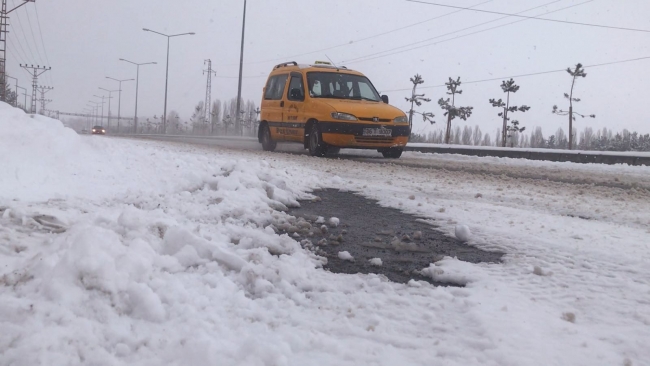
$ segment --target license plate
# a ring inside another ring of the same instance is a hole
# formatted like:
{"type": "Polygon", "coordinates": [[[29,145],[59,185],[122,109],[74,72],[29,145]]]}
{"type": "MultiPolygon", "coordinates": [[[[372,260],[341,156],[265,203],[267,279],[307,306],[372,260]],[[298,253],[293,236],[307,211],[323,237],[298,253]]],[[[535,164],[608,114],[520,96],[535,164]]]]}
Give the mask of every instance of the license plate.
{"type": "Polygon", "coordinates": [[[392,137],[392,130],[387,128],[364,128],[363,131],[363,136],[374,137],[392,137]]]}

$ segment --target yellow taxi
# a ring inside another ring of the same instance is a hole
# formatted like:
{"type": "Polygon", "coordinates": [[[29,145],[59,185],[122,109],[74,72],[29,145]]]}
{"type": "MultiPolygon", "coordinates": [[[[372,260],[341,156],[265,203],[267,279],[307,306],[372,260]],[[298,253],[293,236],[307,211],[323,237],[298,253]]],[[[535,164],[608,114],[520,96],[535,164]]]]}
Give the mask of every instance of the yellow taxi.
{"type": "Polygon", "coordinates": [[[274,151],[278,142],[295,142],[303,144],[312,156],[324,156],[328,154],[336,154],[341,148],[374,149],[382,153],[385,158],[399,158],[410,136],[410,129],[407,116],[401,110],[388,104],[388,96],[380,96],[368,78],[359,72],[325,62],[317,62],[313,65],[300,65],[295,62],[288,62],[275,66],[269,77],[263,93],[258,139],[265,151],[274,151]]]}

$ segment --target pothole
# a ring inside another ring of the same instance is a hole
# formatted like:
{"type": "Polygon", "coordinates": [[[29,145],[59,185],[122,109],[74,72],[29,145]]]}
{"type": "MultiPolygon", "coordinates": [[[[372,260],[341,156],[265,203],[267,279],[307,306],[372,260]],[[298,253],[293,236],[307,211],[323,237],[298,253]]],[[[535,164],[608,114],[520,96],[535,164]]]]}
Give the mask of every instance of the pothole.
{"type": "Polygon", "coordinates": [[[489,252],[470,246],[444,234],[431,225],[423,222],[419,217],[405,213],[397,209],[382,207],[375,201],[353,193],[328,189],[314,192],[319,199],[311,201],[301,201],[301,208],[292,208],[289,213],[311,224],[310,234],[290,233],[307,248],[315,251],[329,260],[325,268],[333,272],[351,274],[362,273],[367,274],[372,273],[386,276],[391,281],[405,283],[412,279],[425,281],[438,285],[448,286],[449,284],[437,283],[418,272],[446,256],[456,257],[460,260],[473,263],[486,262],[499,262],[504,253],[489,252]],[[332,218],[338,218],[338,225],[328,222],[332,218]],[[377,258],[381,259],[381,265],[377,265],[377,258]],[[346,251],[350,256],[339,254],[346,251]]]}

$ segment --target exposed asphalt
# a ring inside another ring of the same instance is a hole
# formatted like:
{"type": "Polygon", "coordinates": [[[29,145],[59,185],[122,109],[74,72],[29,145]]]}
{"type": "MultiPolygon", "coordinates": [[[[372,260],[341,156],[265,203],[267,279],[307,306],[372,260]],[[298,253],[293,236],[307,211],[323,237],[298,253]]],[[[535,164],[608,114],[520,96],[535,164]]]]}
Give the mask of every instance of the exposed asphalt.
{"type": "Polygon", "coordinates": [[[375,201],[354,193],[329,189],[313,192],[320,199],[311,201],[303,201],[300,208],[291,209],[290,214],[302,218],[311,223],[314,228],[314,235],[301,238],[303,246],[312,249],[329,260],[325,269],[338,273],[372,273],[384,275],[391,281],[405,283],[412,279],[428,281],[437,285],[448,285],[433,282],[430,278],[422,276],[417,272],[446,256],[456,257],[460,260],[473,263],[484,262],[499,262],[503,254],[496,252],[487,252],[461,242],[455,238],[445,235],[434,227],[423,222],[417,217],[392,208],[382,207],[375,201]],[[347,260],[339,258],[339,252],[347,251],[355,259],[347,260]],[[328,222],[331,217],[338,218],[340,223],[336,228],[328,222]],[[369,260],[378,257],[382,262],[381,266],[372,265],[369,260]],[[321,216],[326,222],[316,223],[321,216]],[[324,224],[327,229],[321,229],[324,224]]]}

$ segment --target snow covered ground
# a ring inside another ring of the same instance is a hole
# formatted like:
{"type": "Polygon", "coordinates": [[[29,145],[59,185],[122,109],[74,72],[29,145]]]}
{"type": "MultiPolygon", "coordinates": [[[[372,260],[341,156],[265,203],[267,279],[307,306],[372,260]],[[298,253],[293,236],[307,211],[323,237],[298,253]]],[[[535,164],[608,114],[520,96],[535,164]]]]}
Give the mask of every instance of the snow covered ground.
{"type": "Polygon", "coordinates": [[[439,155],[404,154],[407,159],[434,161],[456,169],[371,164],[357,161],[320,159],[281,153],[245,152],[211,147],[77,135],[54,120],[38,116],[33,118],[0,103],[0,365],[558,365],[650,365],[650,193],[644,187],[581,183],[594,175],[606,180],[650,177],[650,168],[533,162],[467,157],[469,163],[439,155]],[[424,216],[452,236],[458,225],[468,225],[471,246],[505,252],[504,263],[472,265],[447,257],[422,270],[437,281],[467,285],[444,288],[413,281],[407,285],[388,282],[382,276],[333,274],[320,269],[325,259],[306,251],[290,237],[277,235],[271,227],[293,219],[283,211],[321,186],[357,191],[386,205],[424,216]],[[545,169],[573,179],[540,180],[509,174],[520,169],[545,169]],[[467,168],[465,164],[484,165],[490,172],[467,168]]]}

